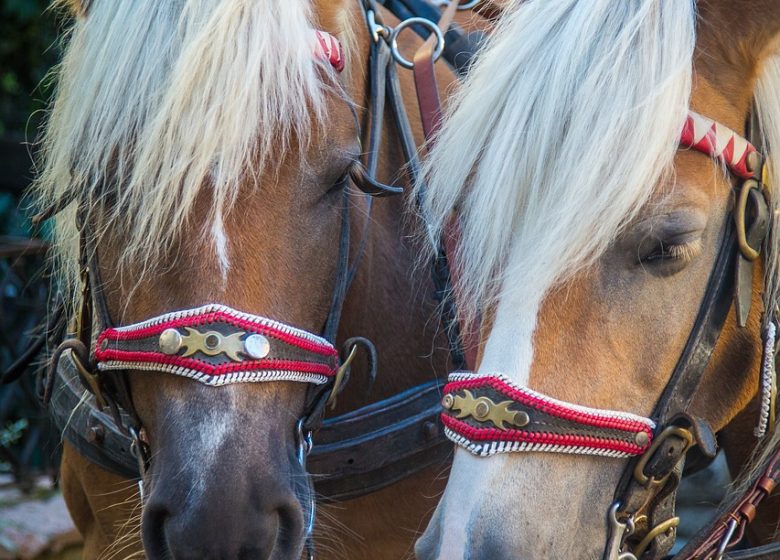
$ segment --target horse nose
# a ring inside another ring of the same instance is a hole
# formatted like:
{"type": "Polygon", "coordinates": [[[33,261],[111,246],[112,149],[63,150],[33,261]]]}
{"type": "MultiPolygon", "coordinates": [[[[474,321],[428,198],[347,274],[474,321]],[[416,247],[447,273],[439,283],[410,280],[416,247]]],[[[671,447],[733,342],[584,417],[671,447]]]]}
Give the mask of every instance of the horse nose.
{"type": "Polygon", "coordinates": [[[177,500],[173,494],[166,496],[151,496],[144,509],[142,531],[145,550],[150,560],[268,560],[299,558],[304,544],[304,511],[293,492],[262,492],[258,490],[223,487],[190,502],[177,500]]]}

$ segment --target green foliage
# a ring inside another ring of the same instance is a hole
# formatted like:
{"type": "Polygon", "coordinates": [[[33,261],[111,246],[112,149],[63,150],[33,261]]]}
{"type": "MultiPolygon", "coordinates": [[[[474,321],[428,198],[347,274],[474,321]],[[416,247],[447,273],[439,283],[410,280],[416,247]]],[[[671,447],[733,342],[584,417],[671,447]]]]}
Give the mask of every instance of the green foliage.
{"type": "Polygon", "coordinates": [[[25,136],[34,137],[39,120],[34,114],[44,107],[51,89],[42,83],[52,65],[56,63],[60,52],[57,45],[58,25],[58,14],[49,8],[49,0],[0,0],[0,135],[21,138],[25,136]]]}

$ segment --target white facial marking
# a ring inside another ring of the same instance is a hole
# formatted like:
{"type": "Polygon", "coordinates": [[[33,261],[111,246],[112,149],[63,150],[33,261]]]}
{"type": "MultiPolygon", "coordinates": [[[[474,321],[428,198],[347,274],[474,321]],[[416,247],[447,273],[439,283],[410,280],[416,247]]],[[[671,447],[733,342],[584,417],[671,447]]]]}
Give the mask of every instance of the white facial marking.
{"type": "Polygon", "coordinates": [[[224,442],[234,431],[237,421],[237,409],[234,405],[236,387],[226,386],[218,389],[223,392],[229,393],[231,398],[228,404],[204,411],[204,416],[197,424],[198,437],[194,444],[196,448],[192,450],[192,456],[197,457],[197,462],[190,465],[194,471],[189,479],[194,481],[192,491],[195,496],[201,495],[212,481],[209,475],[221,460],[221,452],[224,442]]]}
{"type": "Polygon", "coordinates": [[[214,241],[215,249],[219,264],[223,282],[224,284],[227,280],[227,275],[230,267],[230,263],[228,251],[228,240],[224,230],[224,225],[221,214],[220,212],[215,219],[212,228],[212,234],[214,241]]]}
{"type": "Polygon", "coordinates": [[[533,334],[536,327],[538,310],[541,298],[535,298],[535,301],[529,301],[526,294],[522,302],[512,295],[512,291],[507,291],[497,308],[494,325],[487,340],[482,360],[479,369],[479,373],[503,373],[522,386],[528,386],[530,368],[533,357],[533,334]]]}
{"type": "Polygon", "coordinates": [[[441,525],[442,536],[439,554],[439,559],[459,559],[468,557],[470,543],[465,537],[470,534],[470,525],[473,520],[473,510],[481,505],[480,497],[482,492],[480,485],[474,482],[484,479],[486,468],[497,467],[503,462],[501,457],[496,457],[496,461],[489,465],[482,459],[473,455],[462,449],[456,448],[453,466],[447,488],[457,488],[457,492],[445,492],[443,499],[441,525]]]}

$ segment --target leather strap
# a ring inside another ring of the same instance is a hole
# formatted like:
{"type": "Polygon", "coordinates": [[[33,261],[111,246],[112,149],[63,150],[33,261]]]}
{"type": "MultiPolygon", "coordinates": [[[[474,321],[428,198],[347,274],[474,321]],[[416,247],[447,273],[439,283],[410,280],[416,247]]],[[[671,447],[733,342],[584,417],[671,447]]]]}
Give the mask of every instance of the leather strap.
{"type": "MultiPolygon", "coordinates": [[[[758,472],[760,473],[747,492],[736,497],[712,523],[675,556],[675,560],[697,560],[717,558],[716,553],[720,547],[726,549],[740,541],[748,524],[752,521],[756,514],[756,508],[763,500],[773,492],[780,480],[780,449],[778,449],[758,472]]],[[[735,552],[730,558],[760,558],[761,556],[750,555],[749,550],[746,556],[741,556],[735,552]]],[[[765,548],[765,552],[754,552],[758,554],[777,552],[780,548],[765,548]]]]}
{"type": "MultiPolygon", "coordinates": [[[[441,385],[435,380],[409,389],[386,399],[336,417],[325,419],[317,434],[317,442],[308,458],[307,467],[313,475],[316,491],[322,501],[335,501],[356,498],[383,488],[434,465],[442,465],[451,453],[451,445],[443,436],[439,420],[441,385]]],[[[92,394],[86,397],[73,362],[67,354],[60,357],[50,409],[56,426],[83,456],[106,470],[127,478],[139,478],[138,463],[129,451],[133,439],[118,428],[112,416],[99,409],[92,394]]],[[[131,419],[124,415],[125,425],[131,419]]]]}

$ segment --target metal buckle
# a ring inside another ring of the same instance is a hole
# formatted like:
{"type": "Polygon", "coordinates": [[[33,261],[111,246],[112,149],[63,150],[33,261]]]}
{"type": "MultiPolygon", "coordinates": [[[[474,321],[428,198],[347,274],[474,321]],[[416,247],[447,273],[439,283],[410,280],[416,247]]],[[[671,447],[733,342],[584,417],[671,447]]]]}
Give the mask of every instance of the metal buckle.
{"type": "MultiPolygon", "coordinates": [[[[476,7],[482,0],[471,0],[471,1],[462,3],[456,8],[460,11],[470,10],[476,7]]],[[[431,0],[432,4],[439,8],[446,8],[451,4],[451,0],[431,0]]]]}
{"type": "Polygon", "coordinates": [[[747,240],[747,235],[745,217],[750,191],[754,189],[759,190],[760,186],[758,181],[754,179],[748,179],[743,182],[739,192],[734,210],[734,216],[737,238],[740,251],[745,258],[750,261],[755,261],[760,255],[759,251],[750,246],[747,240]]]}
{"type": "Polygon", "coordinates": [[[142,439],[136,427],[130,426],[128,430],[131,437],[130,454],[137,459],[140,476],[138,483],[139,495],[142,506],[145,501],[144,483],[143,478],[148,468],[150,458],[147,444],[142,439]]]}
{"type": "Polygon", "coordinates": [[[414,68],[414,63],[405,58],[399,51],[397,39],[400,33],[407,27],[414,24],[418,24],[428,28],[436,36],[437,42],[432,58],[433,62],[436,62],[443,52],[445,45],[445,41],[443,33],[437,24],[428,19],[421,17],[411,17],[401,22],[391,31],[389,39],[391,53],[398,64],[405,68],[410,69],[414,68]]]}
{"type": "Polygon", "coordinates": [[[657,537],[678,526],[680,522],[680,517],[672,517],[652,528],[644,537],[634,549],[634,555],[640,559],[646,550],[657,537]]]}
{"type": "Polygon", "coordinates": [[[376,14],[373,9],[366,10],[366,14],[369,30],[375,43],[379,42],[380,37],[388,38],[391,30],[386,26],[377,22],[376,14]]]}
{"type": "Polygon", "coordinates": [[[644,486],[652,485],[657,486],[665,484],[671,474],[671,472],[660,479],[649,477],[645,474],[644,470],[647,464],[663,442],[670,436],[674,435],[687,441],[686,445],[682,452],[683,456],[693,446],[694,442],[693,434],[687,429],[677,426],[672,425],[665,428],[653,441],[651,445],[645,453],[641,456],[634,469],[634,478],[640,484],[644,486]]]}

